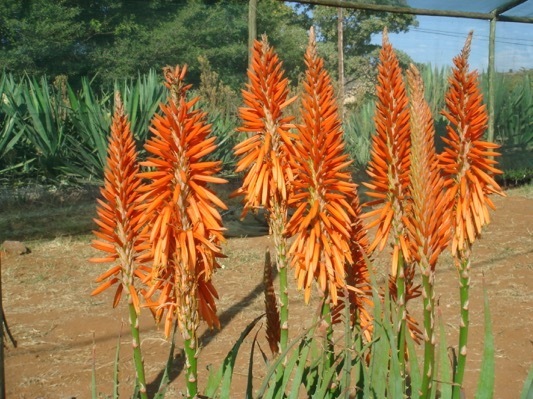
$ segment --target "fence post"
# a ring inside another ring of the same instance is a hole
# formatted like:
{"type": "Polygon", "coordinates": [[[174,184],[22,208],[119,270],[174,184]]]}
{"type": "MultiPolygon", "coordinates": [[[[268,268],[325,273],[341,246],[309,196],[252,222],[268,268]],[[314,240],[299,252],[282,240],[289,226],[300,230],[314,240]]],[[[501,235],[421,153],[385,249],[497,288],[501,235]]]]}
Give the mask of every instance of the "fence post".
{"type": "Polygon", "coordinates": [[[2,254],[0,250],[0,399],[4,399],[6,394],[5,381],[4,353],[4,315],[2,299],[2,281],[1,277],[2,271],[2,254]]]}

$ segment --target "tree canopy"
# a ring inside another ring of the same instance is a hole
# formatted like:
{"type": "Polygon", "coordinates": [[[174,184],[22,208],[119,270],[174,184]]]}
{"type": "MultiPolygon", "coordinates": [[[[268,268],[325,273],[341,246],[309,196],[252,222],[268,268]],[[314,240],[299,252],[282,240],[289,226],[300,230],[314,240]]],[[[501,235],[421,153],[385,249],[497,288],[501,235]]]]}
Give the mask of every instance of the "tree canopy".
{"type": "MultiPolygon", "coordinates": [[[[192,83],[198,83],[200,75],[198,57],[205,57],[223,82],[235,88],[239,88],[246,77],[248,36],[248,3],[240,0],[4,0],[0,4],[0,68],[8,72],[50,76],[65,75],[75,84],[83,76],[95,77],[100,83],[109,84],[116,79],[132,78],[151,69],[160,69],[164,66],[188,63],[192,83]]],[[[325,58],[334,64],[336,57],[336,23],[335,10],[322,7],[296,6],[277,0],[258,0],[257,35],[266,33],[282,59],[289,78],[296,81],[303,68],[303,54],[307,41],[307,32],[312,23],[316,26],[325,58]]],[[[378,14],[352,10],[345,13],[345,54],[348,74],[357,70],[356,66],[361,64],[361,57],[370,53],[374,47],[370,44],[371,34],[381,31],[386,24],[391,32],[407,29],[414,19],[409,16],[378,14]]]]}

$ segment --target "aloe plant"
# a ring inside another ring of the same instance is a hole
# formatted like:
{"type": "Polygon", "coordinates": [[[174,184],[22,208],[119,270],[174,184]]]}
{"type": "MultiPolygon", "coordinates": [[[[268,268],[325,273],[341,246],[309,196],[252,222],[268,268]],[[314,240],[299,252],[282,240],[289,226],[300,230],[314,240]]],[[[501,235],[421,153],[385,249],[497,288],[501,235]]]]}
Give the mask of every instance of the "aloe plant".
{"type": "Polygon", "coordinates": [[[373,116],[375,112],[375,101],[368,101],[359,108],[358,110],[347,115],[344,129],[344,135],[347,146],[347,150],[353,160],[360,166],[366,166],[370,160],[370,151],[372,143],[372,135],[375,130],[375,126],[373,120],[373,116]]]}
{"type": "MultiPolygon", "coordinates": [[[[137,142],[144,143],[148,137],[149,127],[151,120],[158,109],[160,103],[165,100],[168,94],[167,90],[161,83],[160,78],[154,70],[150,70],[148,74],[142,75],[138,75],[137,79],[125,81],[121,84],[115,82],[115,91],[120,91],[123,100],[125,111],[130,117],[131,129],[137,142]]],[[[138,146],[140,150],[142,146],[138,146]]]]}
{"type": "Polygon", "coordinates": [[[217,146],[216,150],[208,156],[208,160],[220,160],[222,163],[224,173],[232,173],[236,166],[237,160],[234,154],[233,149],[238,143],[244,139],[244,134],[235,130],[239,122],[234,117],[220,113],[219,113],[209,115],[209,122],[212,126],[211,136],[216,138],[215,142],[217,146]]]}
{"type": "Polygon", "coordinates": [[[110,95],[105,95],[101,98],[97,98],[87,79],[82,79],[81,90],[77,93],[68,85],[68,96],[70,104],[70,116],[75,132],[67,137],[69,147],[71,155],[64,169],[66,173],[88,180],[101,180],[103,176],[103,171],[106,164],[109,126],[111,122],[111,115],[109,111],[110,95]]]}
{"type": "Polygon", "coordinates": [[[33,153],[25,141],[25,123],[26,108],[24,104],[24,97],[25,83],[22,81],[17,81],[12,74],[5,74],[4,72],[0,81],[0,173],[13,172],[14,169],[28,169],[35,158],[33,153]]]}
{"type": "Polygon", "coordinates": [[[495,129],[497,142],[509,149],[530,149],[533,144],[533,83],[529,75],[524,75],[513,87],[511,75],[497,74],[495,81],[495,94],[494,98],[495,104],[494,108],[495,112],[495,129]]]}
{"type": "Polygon", "coordinates": [[[42,77],[39,82],[34,78],[27,77],[26,82],[27,86],[23,92],[24,104],[27,113],[25,117],[25,137],[32,145],[36,153],[37,161],[43,174],[48,177],[53,177],[57,176],[62,165],[65,154],[67,132],[68,128],[66,122],[66,108],[60,93],[49,86],[46,77],[42,77]]]}
{"type": "Polygon", "coordinates": [[[16,91],[18,91],[21,86],[16,84],[12,75],[2,74],[0,81],[0,160],[3,160],[7,153],[13,149],[21,137],[24,131],[20,116],[17,109],[21,101],[17,101],[13,98],[17,96],[16,91]]]}

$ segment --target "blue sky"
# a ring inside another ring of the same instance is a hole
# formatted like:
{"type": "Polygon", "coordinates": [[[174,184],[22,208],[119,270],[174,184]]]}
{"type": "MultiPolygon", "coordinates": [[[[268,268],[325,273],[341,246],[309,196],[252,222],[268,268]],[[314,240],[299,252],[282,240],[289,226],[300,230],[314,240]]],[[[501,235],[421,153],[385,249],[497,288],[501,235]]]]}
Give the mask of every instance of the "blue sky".
{"type": "MultiPolygon", "coordinates": [[[[474,31],[470,61],[471,69],[488,70],[489,25],[488,21],[459,18],[418,16],[419,26],[404,34],[390,34],[389,38],[394,48],[405,51],[415,62],[428,63],[439,66],[452,65],[452,58],[459,53],[470,30],[474,31]]],[[[496,31],[496,69],[500,71],[519,70],[523,68],[529,69],[533,68],[533,24],[497,22],[496,31]]],[[[376,35],[373,39],[373,43],[381,43],[381,35],[376,35]]]]}

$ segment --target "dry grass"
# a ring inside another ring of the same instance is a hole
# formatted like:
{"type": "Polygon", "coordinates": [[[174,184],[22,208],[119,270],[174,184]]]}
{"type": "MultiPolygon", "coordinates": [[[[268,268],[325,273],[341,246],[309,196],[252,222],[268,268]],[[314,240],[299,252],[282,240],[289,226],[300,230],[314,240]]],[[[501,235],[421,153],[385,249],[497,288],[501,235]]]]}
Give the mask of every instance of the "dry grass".
{"type": "Polygon", "coordinates": [[[78,187],[62,188],[34,185],[30,185],[21,188],[13,187],[0,187],[0,244],[5,240],[26,240],[53,239],[59,236],[69,236],[89,233],[95,226],[93,219],[96,215],[96,197],[98,193],[98,188],[93,186],[82,188],[78,187]]]}
{"type": "Polygon", "coordinates": [[[512,196],[519,196],[524,197],[529,199],[533,199],[533,183],[519,187],[510,189],[507,191],[507,195],[512,196]]]}

